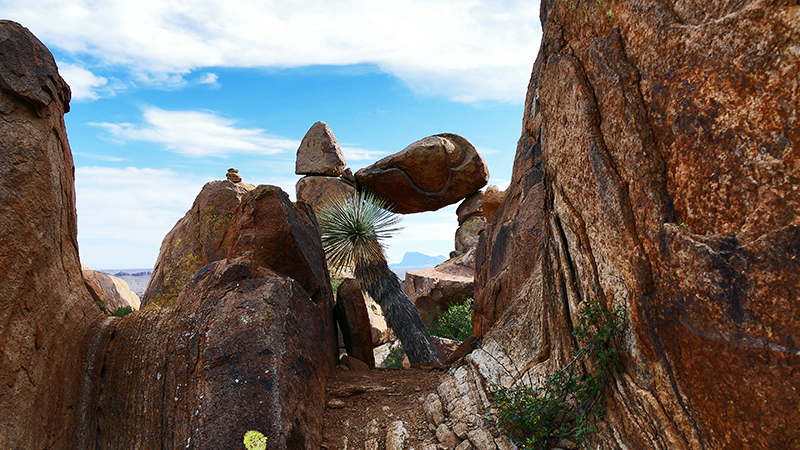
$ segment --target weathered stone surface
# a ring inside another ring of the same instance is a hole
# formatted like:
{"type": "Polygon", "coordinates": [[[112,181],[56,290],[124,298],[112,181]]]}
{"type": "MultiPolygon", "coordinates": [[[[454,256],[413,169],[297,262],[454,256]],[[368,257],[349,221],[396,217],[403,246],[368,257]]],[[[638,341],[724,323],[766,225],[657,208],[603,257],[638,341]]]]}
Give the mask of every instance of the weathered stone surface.
{"type": "MultiPolygon", "coordinates": [[[[497,355],[506,343],[517,367],[529,367],[534,375],[552,373],[567,361],[574,344],[569,334],[583,305],[594,300],[609,309],[624,308],[623,366],[607,394],[607,413],[587,446],[608,449],[635,448],[672,449],[765,449],[797,447],[800,418],[795,412],[800,403],[798,361],[800,265],[797,253],[800,248],[800,138],[797,113],[800,106],[797,72],[800,68],[800,9],[785,2],[744,1],[703,2],[636,1],[580,4],[573,9],[567,2],[542,2],[544,38],[534,69],[511,183],[501,206],[479,241],[474,322],[475,334],[484,334],[483,348],[497,355]]],[[[477,361],[483,350],[471,353],[487,380],[496,373],[489,358],[477,361]]]]}
{"type": "Polygon", "coordinates": [[[292,203],[286,193],[276,186],[260,185],[244,196],[231,218],[227,238],[227,259],[243,257],[255,260],[259,264],[293,278],[303,287],[314,302],[325,311],[324,318],[329,340],[329,354],[333,361],[338,360],[338,350],[336,340],[336,329],[333,317],[333,296],[325,257],[319,235],[319,228],[314,214],[310,206],[302,202],[292,203]]]}
{"type": "Polygon", "coordinates": [[[409,436],[408,430],[405,427],[403,421],[393,421],[387,428],[386,440],[385,441],[386,450],[405,450],[405,443],[409,436]]]}
{"type": "Polygon", "coordinates": [[[480,216],[472,216],[465,220],[458,228],[455,235],[455,249],[456,255],[460,255],[466,252],[477,244],[480,233],[484,230],[487,223],[486,217],[480,216]]]}
{"type": "Polygon", "coordinates": [[[375,367],[373,348],[372,328],[363,292],[357,280],[353,279],[346,279],[339,285],[336,296],[337,300],[333,310],[335,317],[341,331],[347,353],[367,364],[370,369],[375,367]]]}
{"type": "Polygon", "coordinates": [[[271,448],[319,448],[322,413],[325,406],[324,382],[331,369],[327,352],[324,310],[312,302],[305,290],[294,280],[246,259],[219,261],[203,268],[188,283],[173,307],[159,311],[141,311],[120,319],[109,318],[96,327],[86,377],[92,382],[83,392],[88,400],[86,411],[96,411],[79,424],[80,442],[73,448],[184,448],[188,445],[197,449],[236,448],[247,430],[258,430],[267,436],[271,448]]]}
{"type": "Polygon", "coordinates": [[[444,420],[444,413],[441,401],[439,397],[436,393],[430,393],[426,398],[424,404],[424,409],[426,418],[431,426],[431,428],[435,430],[444,420]]]}
{"type": "Polygon", "coordinates": [[[432,211],[459,201],[476,192],[488,182],[489,172],[486,163],[468,140],[456,134],[446,133],[428,137],[413,143],[404,149],[356,172],[355,176],[359,183],[394,205],[394,211],[402,214],[426,211],[432,211]]]}
{"type": "Polygon", "coordinates": [[[84,278],[84,282],[93,300],[103,302],[105,307],[104,311],[113,313],[116,309],[129,306],[136,310],[140,309],[140,299],[129,287],[127,282],[117,277],[105,274],[101,272],[93,270],[81,263],[82,274],[84,278]]]}
{"type": "Polygon", "coordinates": [[[497,210],[505,197],[505,191],[500,191],[498,187],[494,185],[490,185],[486,190],[482,199],[482,209],[487,222],[491,223],[497,210]]]}
{"type": "Polygon", "coordinates": [[[2,20],[0,24],[0,169],[0,325],[0,448],[13,449],[76,448],[73,432],[78,415],[79,383],[82,371],[83,333],[90,323],[102,316],[84,286],[78,254],[73,163],[63,119],[70,97],[69,88],[57,73],[54,59],[45,46],[25,28],[15,22],[2,20]]]}
{"type": "Polygon", "coordinates": [[[142,298],[142,307],[158,308],[172,305],[186,282],[191,278],[198,269],[212,262],[225,258],[227,252],[226,238],[230,221],[243,196],[255,187],[251,184],[237,183],[227,180],[219,180],[205,184],[190,209],[164,238],[149,284],[142,298]]]}
{"type": "Polygon", "coordinates": [[[337,177],[343,174],[346,164],[344,155],[330,127],[323,122],[315,122],[304,137],[297,151],[296,166],[295,173],[301,175],[324,175],[337,177]]]}
{"type": "Polygon", "coordinates": [[[463,303],[466,299],[474,297],[474,273],[472,268],[458,264],[459,259],[452,259],[435,268],[418,270],[406,272],[406,276],[404,284],[404,291],[417,307],[424,321],[430,321],[442,313],[446,312],[451,305],[463,303]]]}
{"type": "Polygon", "coordinates": [[[340,177],[316,176],[305,176],[296,182],[296,197],[298,201],[303,201],[310,204],[316,211],[327,202],[338,197],[351,197],[355,191],[354,185],[340,177]]]}
{"type": "Polygon", "coordinates": [[[456,211],[458,218],[459,225],[463,224],[468,219],[475,216],[482,216],[484,215],[482,202],[483,203],[484,191],[479,191],[464,199],[458,207],[456,211]]]}
{"type": "Polygon", "coordinates": [[[460,440],[445,423],[441,423],[435,430],[436,439],[447,448],[455,448],[460,442],[460,440]]]}

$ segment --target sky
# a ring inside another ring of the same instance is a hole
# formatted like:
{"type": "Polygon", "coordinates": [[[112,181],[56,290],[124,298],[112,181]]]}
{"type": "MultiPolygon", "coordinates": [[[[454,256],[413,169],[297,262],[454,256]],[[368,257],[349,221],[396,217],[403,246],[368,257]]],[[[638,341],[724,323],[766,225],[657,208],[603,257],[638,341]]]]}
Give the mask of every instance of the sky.
{"type": "MultiPolygon", "coordinates": [[[[491,183],[505,189],[510,179],[527,86],[541,36],[538,1],[494,0],[280,0],[0,0],[0,18],[17,21],[32,31],[53,53],[61,74],[72,89],[71,111],[64,117],[75,164],[79,251],[82,262],[94,269],[153,268],[163,238],[189,209],[205,182],[224,178],[228,168],[237,167],[246,183],[277,185],[295,199],[294,165],[297,147],[308,129],[319,120],[330,125],[353,172],[432,134],[457,133],[471,141],[488,163],[491,183]]],[[[390,240],[387,255],[390,263],[398,263],[407,251],[446,256],[454,249],[457,203],[434,212],[403,215],[403,231],[390,240]]]]}

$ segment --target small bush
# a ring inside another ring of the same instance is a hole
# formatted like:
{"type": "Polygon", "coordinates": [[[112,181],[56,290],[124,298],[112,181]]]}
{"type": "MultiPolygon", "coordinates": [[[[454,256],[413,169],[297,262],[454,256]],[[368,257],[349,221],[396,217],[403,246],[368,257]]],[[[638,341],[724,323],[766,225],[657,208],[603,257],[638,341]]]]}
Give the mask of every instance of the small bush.
{"type": "Polygon", "coordinates": [[[473,335],[471,316],[472,306],[475,299],[469,298],[462,304],[451,305],[445,313],[435,320],[431,332],[432,335],[444,338],[462,341],[473,335]]]}
{"type": "Polygon", "coordinates": [[[126,306],[124,307],[120,307],[115,310],[111,315],[117,317],[123,317],[133,312],[134,311],[132,307],[130,306],[126,306]]]}
{"type": "Polygon", "coordinates": [[[591,303],[582,310],[579,319],[579,324],[572,333],[579,345],[579,349],[572,360],[542,385],[536,386],[514,385],[510,387],[498,387],[494,392],[494,399],[499,425],[505,429],[510,437],[520,448],[546,450],[559,439],[568,438],[580,444],[586,434],[596,431],[589,423],[588,416],[592,413],[602,417],[604,406],[602,392],[611,373],[617,366],[619,359],[619,334],[622,323],[622,310],[610,313],[597,303],[591,303]]]}
{"type": "Polygon", "coordinates": [[[101,311],[105,311],[105,305],[103,301],[99,300],[98,299],[95,303],[101,311]]]}
{"type": "Polygon", "coordinates": [[[392,348],[384,361],[381,367],[388,368],[402,368],[402,362],[405,357],[405,352],[401,344],[392,348]]]}

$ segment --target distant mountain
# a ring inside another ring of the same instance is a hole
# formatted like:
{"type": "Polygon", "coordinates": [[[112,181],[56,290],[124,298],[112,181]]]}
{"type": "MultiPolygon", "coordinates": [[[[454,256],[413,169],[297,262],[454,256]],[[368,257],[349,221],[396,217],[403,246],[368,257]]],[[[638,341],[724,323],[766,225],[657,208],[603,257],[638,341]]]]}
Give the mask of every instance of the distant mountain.
{"type": "Polygon", "coordinates": [[[152,269],[133,269],[131,270],[100,270],[105,274],[114,276],[122,279],[126,281],[132,291],[141,297],[146,289],[150,278],[152,274],[152,269]]]}
{"type": "Polygon", "coordinates": [[[432,268],[448,259],[444,256],[431,256],[416,252],[406,252],[403,257],[402,261],[400,263],[390,264],[389,266],[401,279],[401,280],[405,278],[405,272],[415,270],[432,268]]]}

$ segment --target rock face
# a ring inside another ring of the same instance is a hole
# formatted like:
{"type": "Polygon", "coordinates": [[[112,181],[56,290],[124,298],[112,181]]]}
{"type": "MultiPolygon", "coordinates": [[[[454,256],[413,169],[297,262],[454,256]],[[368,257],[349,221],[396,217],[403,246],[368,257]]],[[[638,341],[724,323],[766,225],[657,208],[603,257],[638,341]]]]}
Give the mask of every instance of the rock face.
{"type": "Polygon", "coordinates": [[[339,197],[347,197],[352,196],[355,191],[354,185],[340,177],[314,176],[306,176],[297,181],[296,188],[296,197],[298,201],[303,201],[310,204],[316,210],[332,199],[339,197]]]}
{"type": "MultiPolygon", "coordinates": [[[[336,347],[328,325],[333,320],[323,300],[325,287],[311,293],[299,282],[248,258],[219,261],[196,272],[172,309],[131,313],[123,318],[106,317],[96,308],[85,286],[78,255],[73,166],[63,120],[70,91],[58,74],[51,53],[27,30],[14,22],[0,20],[0,143],[0,261],[3,269],[0,284],[0,447],[13,449],[134,448],[183,448],[208,449],[240,447],[245,431],[255,429],[268,436],[270,449],[320,448],[325,380],[337,359],[328,349],[336,347]]],[[[284,273],[295,270],[291,267],[274,267],[284,273]]],[[[301,233],[317,237],[316,228],[301,233]]]]}
{"type": "Polygon", "coordinates": [[[406,272],[404,291],[417,307],[424,321],[431,321],[448,310],[451,305],[463,303],[466,299],[474,297],[474,269],[457,264],[458,258],[449,260],[436,268],[411,271],[406,272]]]}
{"type": "MultiPolygon", "coordinates": [[[[800,106],[797,72],[800,67],[800,9],[785,2],[742,1],[692,2],[619,1],[615,3],[542,2],[543,40],[533,71],[511,185],[478,247],[474,330],[484,336],[483,349],[494,352],[507,343],[517,367],[530,367],[535,374],[551,373],[567,361],[574,342],[568,331],[576,324],[579,309],[588,302],[598,302],[608,309],[623,308],[627,324],[623,337],[622,367],[607,391],[607,413],[588,446],[593,448],[748,449],[792,448],[800,445],[800,421],[795,408],[800,402],[798,365],[800,250],[800,137],[797,112],[800,106]]],[[[491,361],[481,361],[481,372],[491,380],[491,361]]]]}
{"type": "Polygon", "coordinates": [[[498,187],[494,185],[490,185],[486,190],[482,199],[482,209],[487,222],[492,222],[495,214],[500,205],[503,201],[505,197],[505,191],[500,191],[498,187]]]}
{"type": "Polygon", "coordinates": [[[173,307],[162,311],[144,311],[119,319],[109,318],[97,326],[93,344],[95,351],[88,362],[88,378],[98,381],[88,389],[88,410],[101,412],[80,423],[77,430],[82,440],[73,448],[183,448],[188,445],[198,449],[237,448],[247,430],[257,430],[267,436],[270,449],[319,448],[322,411],[324,407],[324,381],[329,373],[324,312],[296,281],[247,259],[219,261],[203,268],[190,280],[173,307]]]}
{"type": "Polygon", "coordinates": [[[375,163],[356,172],[355,177],[359,183],[394,205],[394,211],[402,214],[436,210],[459,201],[476,192],[488,182],[489,172],[486,163],[469,141],[456,134],[446,133],[428,137],[413,143],[403,150],[380,160],[375,163]]]}
{"type": "Polygon", "coordinates": [[[330,127],[323,122],[316,122],[305,135],[297,152],[295,173],[299,175],[323,175],[337,177],[342,174],[346,166],[344,155],[330,127]]]}
{"type": "Polygon", "coordinates": [[[176,224],[163,240],[158,258],[146,291],[142,298],[142,307],[166,307],[173,304],[185,283],[191,278],[198,269],[212,262],[225,258],[227,252],[226,239],[229,224],[235,210],[244,195],[255,187],[250,184],[233,182],[229,180],[207,182],[196,198],[190,210],[176,224]]]}
{"type": "Polygon", "coordinates": [[[105,306],[105,311],[113,313],[116,309],[129,306],[136,310],[140,309],[140,299],[129,287],[127,282],[117,277],[105,274],[101,272],[93,270],[86,266],[81,264],[82,273],[84,278],[84,282],[93,300],[102,302],[105,306]]]}
{"type": "Polygon", "coordinates": [[[369,313],[364,294],[358,281],[354,279],[346,279],[339,286],[337,290],[337,300],[334,310],[334,314],[341,330],[347,353],[365,363],[371,368],[375,368],[375,363],[373,351],[373,336],[369,313]]]}
{"type": "Polygon", "coordinates": [[[73,163],[63,119],[70,99],[70,89],[58,74],[54,59],[45,46],[29,31],[17,23],[2,20],[0,27],[0,193],[0,349],[0,448],[75,448],[73,431],[77,419],[83,348],[82,334],[92,321],[102,316],[84,286],[78,254],[73,163]]]}

